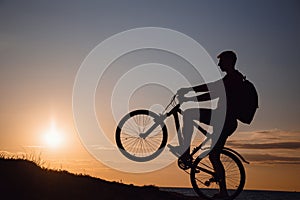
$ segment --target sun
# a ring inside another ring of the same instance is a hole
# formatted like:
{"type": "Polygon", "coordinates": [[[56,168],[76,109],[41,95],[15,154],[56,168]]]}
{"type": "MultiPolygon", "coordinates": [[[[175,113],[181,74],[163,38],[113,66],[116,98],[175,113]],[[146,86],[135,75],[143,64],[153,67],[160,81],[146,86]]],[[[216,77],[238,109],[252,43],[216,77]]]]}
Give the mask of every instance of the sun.
{"type": "Polygon", "coordinates": [[[62,132],[59,131],[53,123],[51,127],[48,131],[45,132],[44,136],[44,140],[47,146],[48,147],[53,148],[57,148],[61,146],[63,141],[63,136],[62,132]]]}

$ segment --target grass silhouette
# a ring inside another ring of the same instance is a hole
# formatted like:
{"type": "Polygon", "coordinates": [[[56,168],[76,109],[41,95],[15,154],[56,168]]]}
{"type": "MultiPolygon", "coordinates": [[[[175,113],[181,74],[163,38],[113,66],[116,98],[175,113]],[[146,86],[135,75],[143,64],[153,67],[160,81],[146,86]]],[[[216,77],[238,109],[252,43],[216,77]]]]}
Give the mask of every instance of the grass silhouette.
{"type": "Polygon", "coordinates": [[[163,200],[184,199],[189,200],[197,198],[192,197],[187,197],[180,194],[162,191],[160,191],[158,187],[152,186],[140,186],[128,185],[116,182],[111,182],[81,174],[77,175],[64,170],[58,170],[48,169],[39,165],[43,163],[40,158],[31,157],[35,160],[29,160],[25,158],[11,157],[0,155],[0,176],[1,180],[0,185],[0,199],[99,199],[103,200],[107,199],[114,200],[126,199],[163,200]]]}

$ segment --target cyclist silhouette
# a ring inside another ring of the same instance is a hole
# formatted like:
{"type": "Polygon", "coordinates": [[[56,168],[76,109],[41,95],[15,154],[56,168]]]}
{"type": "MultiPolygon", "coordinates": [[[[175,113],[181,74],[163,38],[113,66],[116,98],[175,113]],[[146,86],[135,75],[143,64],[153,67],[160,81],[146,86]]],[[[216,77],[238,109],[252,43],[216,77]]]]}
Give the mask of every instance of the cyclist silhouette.
{"type": "MultiPolygon", "coordinates": [[[[239,93],[243,80],[243,75],[237,70],[235,68],[237,57],[233,51],[225,51],[216,57],[219,59],[218,65],[222,71],[227,74],[221,79],[217,81],[188,88],[182,88],[177,91],[177,93],[181,102],[194,101],[206,101],[218,98],[218,107],[216,110],[197,108],[186,109],[183,113],[183,146],[185,150],[180,158],[188,164],[190,163],[192,159],[190,155],[190,145],[193,132],[193,120],[197,120],[203,123],[214,126],[214,123],[219,123],[216,121],[211,123],[211,116],[212,112],[218,113],[218,109],[222,106],[226,106],[225,122],[218,140],[209,154],[209,158],[214,168],[217,177],[219,177],[220,191],[215,197],[220,198],[226,197],[228,196],[225,178],[225,171],[223,165],[220,160],[220,155],[228,137],[237,129],[237,119],[235,113],[237,103],[237,96],[239,93]],[[186,97],[185,95],[191,91],[205,93],[194,97],[186,97]],[[218,91],[224,84],[226,95],[226,99],[223,98],[218,91]]],[[[182,152],[182,146],[174,147],[170,146],[171,151],[182,152]]]]}

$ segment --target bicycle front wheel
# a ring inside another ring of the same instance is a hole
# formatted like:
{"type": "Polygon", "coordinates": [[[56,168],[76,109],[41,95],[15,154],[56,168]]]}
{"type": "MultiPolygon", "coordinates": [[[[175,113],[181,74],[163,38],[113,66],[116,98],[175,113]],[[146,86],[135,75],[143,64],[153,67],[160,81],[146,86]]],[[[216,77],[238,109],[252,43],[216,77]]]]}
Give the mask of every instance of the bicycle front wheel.
{"type": "Polygon", "coordinates": [[[167,129],[165,124],[161,124],[157,125],[155,121],[159,116],[152,111],[144,110],[137,110],[131,112],[122,118],[117,127],[115,137],[117,145],[122,154],[131,160],[139,162],[145,162],[153,159],[159,155],[163,150],[166,145],[167,141],[167,129]],[[149,135],[145,138],[141,137],[140,134],[144,133],[151,128],[155,127],[149,135]]]}
{"type": "MultiPolygon", "coordinates": [[[[192,166],[191,171],[190,177],[192,185],[196,193],[201,197],[208,200],[213,199],[214,195],[219,194],[219,185],[218,180],[215,176],[214,170],[212,165],[207,155],[206,157],[202,158],[203,159],[197,158],[192,166]]],[[[226,150],[222,150],[220,158],[225,170],[225,177],[227,189],[229,197],[228,199],[233,199],[238,196],[243,189],[245,182],[245,170],[240,160],[232,153],[226,150]]]]}

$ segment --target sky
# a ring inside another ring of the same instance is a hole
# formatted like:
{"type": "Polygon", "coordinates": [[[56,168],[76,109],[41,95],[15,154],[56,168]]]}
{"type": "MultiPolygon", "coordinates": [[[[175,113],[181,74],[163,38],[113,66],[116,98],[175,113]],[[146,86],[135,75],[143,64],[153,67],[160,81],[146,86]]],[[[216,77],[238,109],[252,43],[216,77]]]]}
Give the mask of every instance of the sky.
{"type": "MultiPolygon", "coordinates": [[[[255,85],[259,94],[259,106],[254,121],[250,126],[241,124],[235,134],[228,140],[228,145],[237,150],[252,163],[246,166],[247,174],[246,189],[263,189],[300,191],[299,178],[300,150],[300,107],[299,78],[300,72],[298,54],[300,50],[300,2],[295,0],[236,1],[238,0],[220,1],[215,0],[209,1],[85,1],[13,1],[1,0],[0,5],[0,90],[1,94],[0,105],[0,151],[14,155],[23,153],[37,155],[41,154],[42,158],[49,167],[66,169],[79,173],[86,173],[105,179],[141,185],[154,184],[160,186],[183,186],[190,187],[188,176],[177,168],[176,163],[172,163],[168,167],[150,173],[138,174],[126,173],[109,168],[89,154],[82,143],[73,118],[72,97],[76,75],[82,63],[92,50],[101,42],[115,34],[135,28],[150,27],[160,27],[178,31],[192,38],[202,45],[216,63],[216,57],[222,50],[233,49],[238,55],[237,69],[247,76],[255,85]],[[49,140],[45,139],[52,129],[62,136],[54,147],[49,140]]],[[[153,54],[156,61],[162,56],[172,60],[172,56],[162,53],[152,53],[149,59],[146,52],[142,52],[142,59],[136,57],[140,55],[136,52],[113,64],[116,69],[136,63],[148,62],[153,54]]],[[[106,99],[111,92],[108,88],[107,91],[96,95],[97,100],[106,99]]],[[[105,130],[113,131],[116,127],[108,121],[105,130]]],[[[172,93],[166,93],[161,104],[166,104],[172,93]]],[[[111,70],[109,77],[113,77],[118,72],[111,70]]],[[[181,62],[173,59],[172,64],[181,62]]],[[[144,105],[140,99],[138,105],[144,105]]]]}

